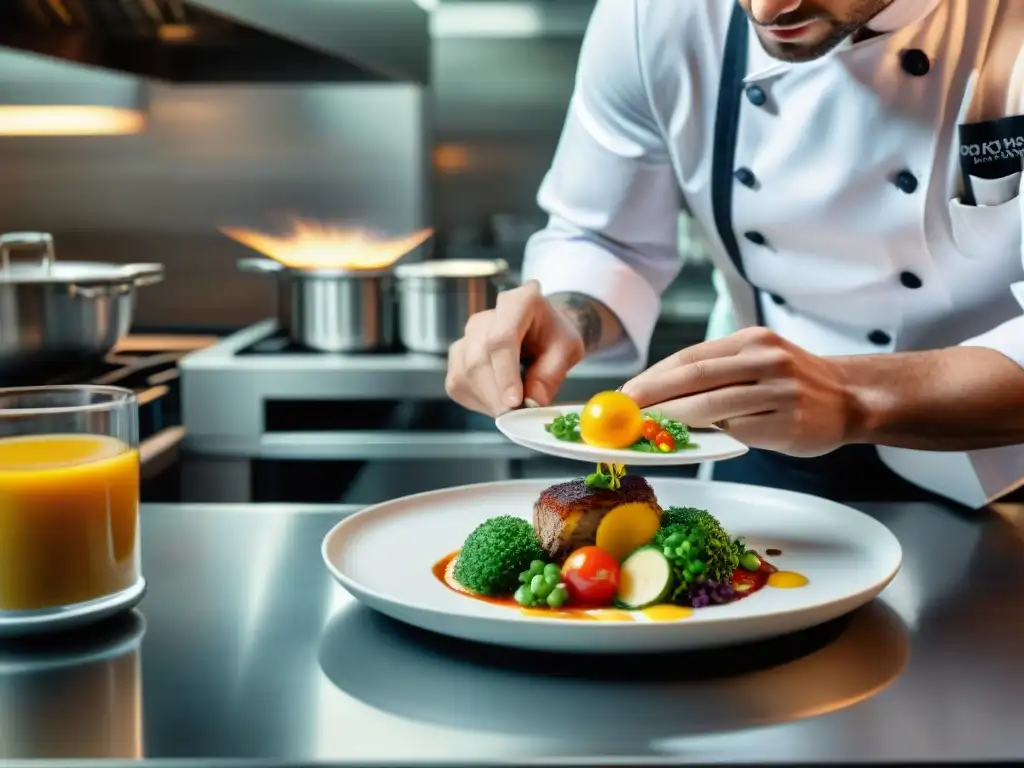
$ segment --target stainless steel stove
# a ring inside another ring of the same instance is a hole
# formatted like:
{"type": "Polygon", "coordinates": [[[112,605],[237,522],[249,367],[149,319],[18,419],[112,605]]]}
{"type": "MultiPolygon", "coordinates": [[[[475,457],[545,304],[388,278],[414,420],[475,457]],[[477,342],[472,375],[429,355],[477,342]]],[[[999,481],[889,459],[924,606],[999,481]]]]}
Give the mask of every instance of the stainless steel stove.
{"type": "MultiPolygon", "coordinates": [[[[243,330],[181,360],[183,419],[187,434],[185,445],[189,451],[207,455],[285,459],[516,458],[531,455],[514,445],[496,431],[491,419],[479,418],[450,403],[444,389],[446,359],[420,354],[381,354],[347,355],[314,352],[293,346],[275,320],[268,320],[243,330]]],[[[617,387],[639,370],[636,366],[588,361],[576,367],[565,384],[562,395],[566,400],[585,399],[599,389],[617,387]]]]}
{"type": "MultiPolygon", "coordinates": [[[[238,500],[251,490],[259,462],[331,462],[329,471],[339,471],[337,463],[376,463],[375,473],[401,479],[404,488],[429,490],[437,462],[446,462],[446,483],[452,482],[451,466],[459,466],[463,483],[516,476],[518,463],[538,456],[513,444],[497,431],[491,419],[472,414],[450,402],[444,390],[446,359],[417,353],[346,355],[315,352],[294,346],[275,320],[267,320],[238,332],[179,361],[186,454],[205,460],[192,462],[192,481],[184,477],[185,493],[190,483],[207,489],[219,484],[226,500],[238,500]]],[[[600,389],[617,387],[639,370],[635,365],[587,361],[574,369],[561,392],[566,401],[585,399],[600,389]]],[[[353,477],[344,500],[373,501],[389,483],[386,477],[353,477]]]]}

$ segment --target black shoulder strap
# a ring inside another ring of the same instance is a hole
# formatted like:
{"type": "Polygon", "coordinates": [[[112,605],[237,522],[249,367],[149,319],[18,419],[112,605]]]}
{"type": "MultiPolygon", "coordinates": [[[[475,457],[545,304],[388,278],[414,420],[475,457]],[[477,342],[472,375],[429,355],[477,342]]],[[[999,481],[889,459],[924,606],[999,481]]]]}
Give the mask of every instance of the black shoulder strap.
{"type": "MultiPolygon", "coordinates": [[[[712,202],[715,225],[724,246],[740,275],[746,277],[732,218],[732,201],[735,182],[734,175],[737,138],[744,79],[746,75],[749,25],[746,13],[739,4],[735,2],[727,33],[718,99],[712,165],[712,202]]],[[[759,297],[755,296],[758,318],[761,323],[759,297]]]]}

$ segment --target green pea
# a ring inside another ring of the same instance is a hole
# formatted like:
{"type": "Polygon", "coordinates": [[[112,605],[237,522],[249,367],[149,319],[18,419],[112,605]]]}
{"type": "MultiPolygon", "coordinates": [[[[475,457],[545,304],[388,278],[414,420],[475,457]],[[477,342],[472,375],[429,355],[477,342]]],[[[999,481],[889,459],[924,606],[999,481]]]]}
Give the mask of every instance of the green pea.
{"type": "Polygon", "coordinates": [[[757,555],[750,551],[746,551],[740,558],[740,564],[745,569],[749,571],[756,571],[760,568],[761,562],[757,555]]]}
{"type": "Polygon", "coordinates": [[[547,597],[546,600],[547,604],[552,608],[560,608],[568,601],[568,593],[564,586],[556,586],[547,597]]]}
{"type": "Polygon", "coordinates": [[[690,564],[688,569],[696,575],[703,573],[705,569],[705,565],[702,561],[698,560],[693,560],[690,564]]]}
{"type": "Polygon", "coordinates": [[[680,545],[685,539],[683,535],[679,533],[674,533],[665,540],[665,546],[674,548],[680,545]]]}
{"type": "Polygon", "coordinates": [[[523,584],[515,591],[514,598],[517,603],[525,607],[528,607],[533,604],[534,596],[528,584],[523,584]]]}
{"type": "Polygon", "coordinates": [[[543,572],[545,576],[552,574],[557,577],[560,577],[561,573],[559,566],[552,563],[550,563],[544,566],[543,572]]]}
{"type": "Polygon", "coordinates": [[[684,554],[690,551],[692,544],[688,541],[684,540],[680,545],[681,549],[682,549],[684,554]]]}
{"type": "Polygon", "coordinates": [[[674,553],[676,556],[682,558],[686,556],[687,550],[680,546],[674,549],[674,553]]]}
{"type": "Polygon", "coordinates": [[[532,578],[533,574],[531,571],[527,570],[520,573],[518,578],[519,582],[525,584],[529,582],[532,578]]]}
{"type": "Polygon", "coordinates": [[[672,547],[666,545],[663,549],[663,555],[667,558],[671,560],[675,558],[675,549],[672,547]]]}
{"type": "Polygon", "coordinates": [[[547,585],[551,587],[555,587],[560,583],[561,579],[561,575],[558,573],[554,573],[546,572],[543,577],[547,585]]]}
{"type": "Polygon", "coordinates": [[[547,583],[543,575],[535,575],[530,584],[531,591],[537,598],[542,599],[546,598],[550,593],[553,587],[547,583]]]}

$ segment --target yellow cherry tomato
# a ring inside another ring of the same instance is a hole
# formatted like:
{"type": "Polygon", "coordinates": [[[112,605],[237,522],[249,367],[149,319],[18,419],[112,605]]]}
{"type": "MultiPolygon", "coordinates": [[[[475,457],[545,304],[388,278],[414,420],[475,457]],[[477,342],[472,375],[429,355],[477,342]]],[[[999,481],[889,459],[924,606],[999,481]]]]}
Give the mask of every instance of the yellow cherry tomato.
{"type": "Polygon", "coordinates": [[[643,417],[641,410],[631,398],[619,391],[609,391],[597,394],[590,399],[581,412],[579,425],[582,442],[605,449],[622,449],[631,446],[642,437],[643,417]]]}

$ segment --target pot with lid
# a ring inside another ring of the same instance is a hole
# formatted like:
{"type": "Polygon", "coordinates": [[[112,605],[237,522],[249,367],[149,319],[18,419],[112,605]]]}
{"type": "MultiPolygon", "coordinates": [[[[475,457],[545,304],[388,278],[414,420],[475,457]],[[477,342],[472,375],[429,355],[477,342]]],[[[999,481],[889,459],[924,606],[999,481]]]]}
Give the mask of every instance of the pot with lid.
{"type": "Polygon", "coordinates": [[[48,233],[18,232],[0,235],[0,374],[54,364],[72,364],[77,360],[101,359],[129,332],[134,315],[137,288],[158,283],[163,279],[164,269],[161,264],[121,264],[90,262],[57,261],[53,237],[48,233]]]}

